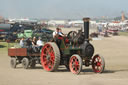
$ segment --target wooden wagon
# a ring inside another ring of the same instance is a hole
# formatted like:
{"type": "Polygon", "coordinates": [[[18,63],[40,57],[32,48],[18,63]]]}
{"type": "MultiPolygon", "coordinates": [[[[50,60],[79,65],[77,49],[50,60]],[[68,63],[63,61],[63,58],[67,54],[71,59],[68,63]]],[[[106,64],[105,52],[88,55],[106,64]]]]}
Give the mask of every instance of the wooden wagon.
{"type": "Polygon", "coordinates": [[[16,68],[16,67],[18,64],[22,64],[23,68],[27,69],[29,67],[34,68],[37,63],[40,63],[40,53],[39,52],[37,53],[33,53],[29,52],[27,48],[9,48],[8,51],[8,56],[10,56],[11,57],[10,64],[12,68],[16,68]]]}

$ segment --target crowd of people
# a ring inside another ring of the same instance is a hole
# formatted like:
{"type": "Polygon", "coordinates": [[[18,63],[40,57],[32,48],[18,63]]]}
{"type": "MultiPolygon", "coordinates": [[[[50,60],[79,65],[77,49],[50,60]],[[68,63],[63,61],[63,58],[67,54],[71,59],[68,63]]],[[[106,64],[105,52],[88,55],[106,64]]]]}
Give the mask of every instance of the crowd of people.
{"type": "MultiPolygon", "coordinates": [[[[38,41],[36,37],[33,37],[33,40],[32,38],[28,38],[28,39],[21,38],[20,43],[21,48],[32,48],[34,52],[41,51],[39,50],[43,47],[44,43],[41,39],[41,37],[38,38],[38,41]]],[[[60,28],[56,28],[56,31],[53,32],[53,37],[54,41],[55,41],[59,47],[60,41],[61,40],[54,40],[57,39],[57,37],[62,37],[66,36],[63,34],[61,29],[60,28]]]]}
{"type": "Polygon", "coordinates": [[[26,39],[22,38],[21,37],[20,44],[21,48],[32,48],[34,52],[36,52],[41,51],[39,50],[43,47],[44,43],[41,39],[41,37],[38,38],[38,41],[36,37],[33,37],[33,39],[31,38],[26,39]]]}

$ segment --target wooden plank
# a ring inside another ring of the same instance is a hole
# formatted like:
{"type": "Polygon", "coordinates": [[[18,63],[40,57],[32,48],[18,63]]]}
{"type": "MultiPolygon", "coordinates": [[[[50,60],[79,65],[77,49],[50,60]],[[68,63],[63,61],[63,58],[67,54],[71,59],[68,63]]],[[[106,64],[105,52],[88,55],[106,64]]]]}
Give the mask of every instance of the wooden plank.
{"type": "Polygon", "coordinates": [[[27,48],[17,48],[16,51],[16,55],[19,56],[27,56],[27,48]]]}
{"type": "Polygon", "coordinates": [[[15,48],[12,48],[8,49],[8,56],[16,56],[16,49],[15,48]]]}
{"type": "Polygon", "coordinates": [[[8,51],[8,56],[27,56],[27,48],[9,48],[8,51]]]}

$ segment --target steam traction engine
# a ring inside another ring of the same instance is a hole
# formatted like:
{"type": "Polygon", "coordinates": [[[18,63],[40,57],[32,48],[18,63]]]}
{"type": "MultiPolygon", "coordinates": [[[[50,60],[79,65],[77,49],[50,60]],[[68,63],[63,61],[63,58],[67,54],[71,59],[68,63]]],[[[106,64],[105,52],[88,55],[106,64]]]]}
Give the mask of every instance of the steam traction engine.
{"type": "Polygon", "coordinates": [[[69,33],[67,37],[63,37],[59,36],[56,38],[54,42],[47,42],[42,49],[41,54],[41,63],[43,67],[46,71],[50,71],[51,72],[56,71],[59,65],[65,65],[68,70],[69,68],[71,72],[75,74],[79,74],[80,73],[82,69],[82,65],[88,66],[92,65],[92,68],[95,73],[102,73],[104,70],[105,66],[105,62],[103,57],[98,54],[97,54],[94,56],[93,57],[94,52],[94,48],[92,44],[90,44],[89,39],[89,18],[85,18],[83,19],[84,23],[84,32],[80,31],[78,33],[72,32],[69,33]]]}

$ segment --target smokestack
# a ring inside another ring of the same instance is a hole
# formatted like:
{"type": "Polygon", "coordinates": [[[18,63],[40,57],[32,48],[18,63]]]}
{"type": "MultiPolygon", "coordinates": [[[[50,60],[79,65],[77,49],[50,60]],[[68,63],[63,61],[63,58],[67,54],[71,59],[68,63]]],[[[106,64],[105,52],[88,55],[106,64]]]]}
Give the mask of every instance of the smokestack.
{"type": "Polygon", "coordinates": [[[89,24],[90,18],[83,18],[84,24],[84,29],[85,41],[88,41],[89,43],[89,24]]]}

